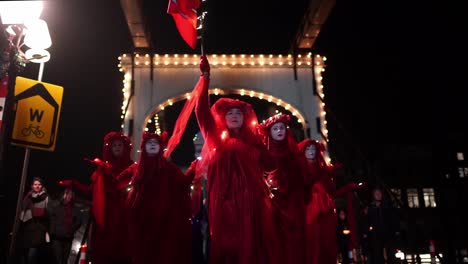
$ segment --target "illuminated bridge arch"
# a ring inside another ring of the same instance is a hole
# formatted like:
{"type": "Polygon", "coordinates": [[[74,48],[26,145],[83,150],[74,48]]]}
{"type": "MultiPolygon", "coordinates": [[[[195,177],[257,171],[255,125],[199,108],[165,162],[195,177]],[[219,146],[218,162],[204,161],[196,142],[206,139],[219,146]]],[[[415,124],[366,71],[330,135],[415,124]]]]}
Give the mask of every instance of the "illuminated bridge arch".
{"type": "MultiPolygon", "coordinates": [[[[216,95],[233,95],[247,98],[251,97],[270,102],[288,111],[297,118],[308,138],[319,140],[326,145],[328,141],[328,131],[326,127],[326,117],[322,79],[322,73],[325,69],[325,62],[326,58],[318,55],[309,54],[299,55],[295,58],[290,55],[277,55],[215,54],[208,57],[211,67],[210,93],[216,95]]],[[[146,54],[124,54],[119,57],[119,70],[124,73],[123,87],[122,122],[122,131],[132,137],[134,146],[139,146],[141,134],[154,115],[178,102],[187,99],[199,77],[199,55],[159,54],[152,55],[146,54]]],[[[133,158],[137,158],[137,149],[134,149],[133,158]]]]}
{"type": "MultiPolygon", "coordinates": [[[[297,118],[297,122],[303,125],[304,129],[305,120],[304,116],[299,109],[287,102],[283,101],[283,100],[272,95],[261,92],[256,91],[243,88],[226,89],[220,88],[213,88],[209,90],[209,94],[213,95],[217,95],[224,96],[233,94],[243,96],[260,99],[277,105],[287,111],[291,112],[292,115],[297,118]]],[[[141,132],[147,128],[146,124],[153,122],[152,119],[155,115],[176,103],[182,101],[189,99],[192,93],[187,93],[167,99],[154,108],[146,117],[142,127],[141,128],[141,132]]],[[[162,131],[151,131],[159,133],[162,131]]],[[[260,119],[259,122],[263,122],[260,119]]]]}

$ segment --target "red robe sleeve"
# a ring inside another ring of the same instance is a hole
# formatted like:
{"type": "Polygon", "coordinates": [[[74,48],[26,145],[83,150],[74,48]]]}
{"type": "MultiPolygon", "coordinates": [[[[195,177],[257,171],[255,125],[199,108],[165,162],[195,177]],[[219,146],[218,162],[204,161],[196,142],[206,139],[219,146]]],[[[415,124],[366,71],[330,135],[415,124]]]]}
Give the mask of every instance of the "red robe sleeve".
{"type": "Polygon", "coordinates": [[[202,89],[195,108],[195,112],[197,117],[197,120],[204,138],[207,139],[209,133],[215,133],[216,128],[214,119],[210,109],[209,95],[208,93],[209,83],[209,79],[205,79],[202,75],[201,80],[202,89]]]}
{"type": "Polygon", "coordinates": [[[134,174],[136,170],[136,164],[132,164],[118,175],[116,178],[116,187],[119,191],[124,189],[128,187],[128,186],[131,182],[134,174]]]}

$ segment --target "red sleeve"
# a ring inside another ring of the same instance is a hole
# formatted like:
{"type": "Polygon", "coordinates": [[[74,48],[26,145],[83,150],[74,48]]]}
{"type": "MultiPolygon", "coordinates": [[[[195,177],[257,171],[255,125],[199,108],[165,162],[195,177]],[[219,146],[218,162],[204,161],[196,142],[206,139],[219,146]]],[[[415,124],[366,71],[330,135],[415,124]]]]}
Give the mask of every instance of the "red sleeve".
{"type": "Polygon", "coordinates": [[[210,110],[210,106],[208,90],[209,86],[209,79],[205,79],[202,75],[201,80],[202,89],[195,108],[195,112],[197,117],[197,120],[201,130],[203,136],[206,140],[210,132],[213,133],[215,132],[215,123],[214,119],[210,110]]]}
{"type": "Polygon", "coordinates": [[[76,180],[73,180],[72,187],[82,193],[88,196],[91,196],[92,194],[92,189],[91,185],[86,185],[76,180]]]}
{"type": "Polygon", "coordinates": [[[185,174],[190,180],[190,182],[192,182],[196,174],[196,169],[198,160],[194,160],[191,164],[190,166],[187,170],[185,174]]]}
{"type": "Polygon", "coordinates": [[[169,163],[168,165],[171,171],[174,175],[175,178],[176,176],[176,181],[180,184],[185,186],[189,186],[192,182],[194,174],[195,176],[194,172],[192,177],[189,177],[193,174],[191,172],[190,175],[186,174],[183,173],[177,166],[172,163],[169,163]]]}
{"type": "Polygon", "coordinates": [[[123,171],[116,177],[117,185],[116,184],[117,190],[121,190],[127,187],[132,180],[134,173],[136,170],[136,164],[133,164],[123,171]]]}

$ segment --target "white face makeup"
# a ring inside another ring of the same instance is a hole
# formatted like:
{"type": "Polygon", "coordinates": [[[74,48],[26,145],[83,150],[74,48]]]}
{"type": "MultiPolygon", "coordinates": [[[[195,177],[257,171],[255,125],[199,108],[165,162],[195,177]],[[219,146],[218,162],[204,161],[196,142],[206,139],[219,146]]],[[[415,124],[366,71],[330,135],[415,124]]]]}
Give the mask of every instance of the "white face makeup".
{"type": "Polygon", "coordinates": [[[147,141],[146,141],[145,145],[145,149],[146,153],[150,156],[156,155],[159,153],[160,149],[160,145],[157,139],[152,138],[147,141]]]}
{"type": "Polygon", "coordinates": [[[229,130],[236,130],[241,128],[243,124],[243,114],[241,110],[237,108],[232,108],[225,114],[226,125],[229,130]]]}
{"type": "Polygon", "coordinates": [[[123,155],[124,149],[124,143],[120,140],[114,140],[112,143],[111,147],[113,156],[116,157],[121,157],[123,155]]]}
{"type": "Polygon", "coordinates": [[[272,139],[276,141],[281,141],[285,139],[286,135],[286,126],[284,123],[280,122],[276,123],[270,128],[270,134],[272,139]]]}
{"type": "Polygon", "coordinates": [[[305,156],[307,160],[315,160],[316,156],[316,146],[312,144],[308,146],[307,145],[305,152],[305,156]]]}

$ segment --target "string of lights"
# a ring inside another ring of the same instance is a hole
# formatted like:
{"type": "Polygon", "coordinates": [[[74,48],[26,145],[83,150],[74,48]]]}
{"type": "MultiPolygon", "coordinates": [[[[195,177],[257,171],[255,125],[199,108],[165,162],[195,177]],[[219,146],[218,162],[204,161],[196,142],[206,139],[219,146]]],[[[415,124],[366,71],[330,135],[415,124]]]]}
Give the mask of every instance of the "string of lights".
{"type": "MultiPolygon", "coordinates": [[[[135,54],[132,64],[131,54],[123,54],[118,57],[119,62],[118,65],[119,71],[124,72],[124,79],[122,110],[122,130],[125,126],[125,119],[129,114],[131,72],[131,67],[140,68],[151,67],[151,62],[156,67],[166,68],[171,67],[185,67],[192,68],[198,66],[200,54],[190,54],[156,54],[152,57],[148,54],[135,54]]],[[[222,67],[231,68],[243,67],[268,68],[282,67],[291,68],[294,63],[294,59],[291,54],[285,55],[268,55],[258,54],[254,55],[240,54],[213,54],[208,56],[212,68],[218,68],[222,67]]],[[[312,68],[314,76],[317,94],[319,101],[319,129],[323,137],[321,141],[326,147],[329,141],[326,116],[325,103],[324,99],[325,97],[322,73],[325,71],[325,66],[326,57],[317,55],[312,60],[312,52],[304,55],[298,54],[296,60],[296,67],[301,68],[312,68]]],[[[209,90],[209,94],[220,95],[234,94],[256,98],[273,103],[285,110],[290,111],[293,116],[297,117],[298,122],[302,124],[306,124],[306,120],[303,113],[289,103],[275,96],[261,92],[244,88],[227,89],[221,88],[213,88],[209,90]]],[[[191,98],[191,93],[185,93],[165,100],[154,108],[154,110],[147,117],[144,124],[149,124],[154,121],[154,128],[156,133],[161,133],[158,113],[177,102],[191,98]]],[[[330,158],[326,155],[327,163],[331,162],[330,158]]],[[[148,126],[144,129],[148,132],[148,126]]]]}

